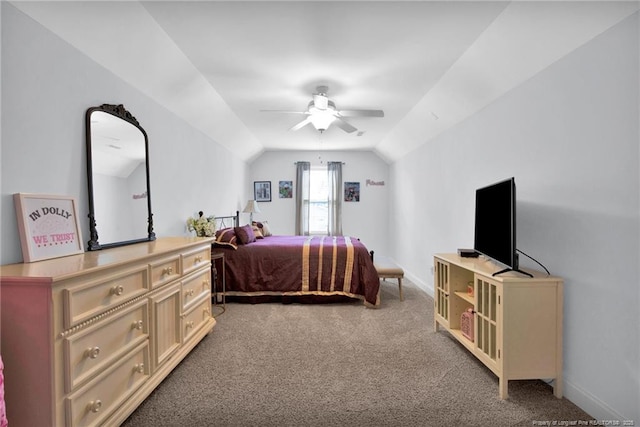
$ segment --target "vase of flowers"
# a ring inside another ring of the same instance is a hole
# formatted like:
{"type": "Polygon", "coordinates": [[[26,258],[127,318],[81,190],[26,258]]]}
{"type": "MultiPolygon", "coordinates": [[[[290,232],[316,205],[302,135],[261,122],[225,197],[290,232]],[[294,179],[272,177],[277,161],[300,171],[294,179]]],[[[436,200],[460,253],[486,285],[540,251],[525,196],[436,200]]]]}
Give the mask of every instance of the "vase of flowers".
{"type": "Polygon", "coordinates": [[[216,229],[215,220],[215,216],[211,215],[212,216],[204,217],[202,210],[197,213],[199,214],[198,218],[189,217],[187,220],[187,227],[189,231],[195,231],[197,237],[211,237],[215,235],[216,229]]]}

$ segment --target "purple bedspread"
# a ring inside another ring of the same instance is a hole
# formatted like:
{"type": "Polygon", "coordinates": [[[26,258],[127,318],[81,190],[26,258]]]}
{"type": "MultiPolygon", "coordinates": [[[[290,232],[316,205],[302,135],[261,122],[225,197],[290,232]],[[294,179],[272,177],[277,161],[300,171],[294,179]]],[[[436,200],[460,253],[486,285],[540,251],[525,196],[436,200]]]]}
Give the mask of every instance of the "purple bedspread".
{"type": "Polygon", "coordinates": [[[226,290],[227,295],[251,296],[264,295],[339,295],[363,299],[367,305],[377,306],[379,302],[378,294],[379,286],[379,279],[367,248],[357,239],[345,236],[269,236],[246,245],[238,245],[237,250],[213,246],[213,252],[225,252],[226,290]]]}

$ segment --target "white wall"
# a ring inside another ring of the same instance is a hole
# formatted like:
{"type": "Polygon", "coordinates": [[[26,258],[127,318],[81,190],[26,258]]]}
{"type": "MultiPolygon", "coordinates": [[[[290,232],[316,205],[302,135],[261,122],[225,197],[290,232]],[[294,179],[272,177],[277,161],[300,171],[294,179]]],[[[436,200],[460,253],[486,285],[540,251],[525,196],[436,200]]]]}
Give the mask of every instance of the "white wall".
{"type": "MultiPolygon", "coordinates": [[[[245,162],[106,70],[6,2],[2,2],[2,121],[0,221],[1,225],[0,264],[21,262],[22,258],[12,197],[13,193],[22,192],[70,195],[78,200],[80,222],[85,246],[89,239],[84,116],[87,109],[105,103],[122,104],[133,114],[148,133],[150,149],[151,198],[155,231],[158,237],[187,234],[185,223],[188,216],[195,215],[198,210],[218,213],[235,211],[247,197],[247,171],[245,162]]],[[[100,219],[96,218],[100,232],[100,219]]]]}
{"type": "MultiPolygon", "coordinates": [[[[343,202],[343,234],[359,238],[369,249],[381,254],[390,254],[387,237],[388,217],[388,171],[389,167],[382,159],[372,152],[351,151],[322,152],[320,159],[318,151],[267,151],[251,163],[248,187],[251,195],[253,190],[253,181],[271,181],[272,191],[272,202],[258,203],[262,213],[254,214],[254,220],[268,220],[274,234],[295,234],[295,185],[296,167],[294,163],[298,161],[309,161],[312,167],[320,165],[320,161],[340,161],[344,162],[343,169],[343,182],[360,182],[360,202],[343,202]],[[279,199],[278,194],[279,181],[292,181],[294,186],[294,197],[290,199],[279,199]],[[378,182],[384,181],[384,186],[366,185],[367,179],[378,182]]],[[[241,221],[248,221],[249,214],[242,214],[241,221]]]]}
{"type": "MultiPolygon", "coordinates": [[[[559,61],[475,115],[392,165],[390,173],[391,223],[398,225],[391,234],[394,253],[411,277],[432,294],[432,255],[437,252],[454,252],[459,248],[473,246],[474,191],[480,187],[514,175],[517,184],[518,248],[542,262],[554,274],[564,278],[564,361],[565,395],[597,419],[640,421],[640,323],[637,316],[640,303],[639,268],[640,203],[639,150],[639,22],[636,14],[559,61]],[[423,224],[420,234],[402,233],[406,224],[423,224]]],[[[521,264],[532,267],[537,266],[521,256],[521,264]]]]}

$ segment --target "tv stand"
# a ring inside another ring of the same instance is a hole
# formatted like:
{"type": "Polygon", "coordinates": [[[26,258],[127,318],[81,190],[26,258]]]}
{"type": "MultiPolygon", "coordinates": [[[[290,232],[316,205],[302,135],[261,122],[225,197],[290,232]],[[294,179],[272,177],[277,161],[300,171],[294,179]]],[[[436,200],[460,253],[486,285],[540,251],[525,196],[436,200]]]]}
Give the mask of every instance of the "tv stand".
{"type": "Polygon", "coordinates": [[[508,396],[508,381],[527,379],[553,379],[553,393],[558,398],[562,398],[563,388],[562,326],[563,322],[563,279],[528,269],[525,273],[530,277],[524,277],[512,271],[503,271],[503,276],[495,277],[494,265],[483,260],[462,257],[456,254],[435,254],[434,259],[434,326],[436,333],[441,326],[499,378],[499,397],[505,400],[508,396]]]}
{"type": "Polygon", "coordinates": [[[531,278],[535,277],[533,275],[529,273],[516,268],[516,269],[509,268],[505,268],[505,269],[499,271],[492,274],[493,277],[504,273],[513,271],[514,272],[520,273],[529,277],[531,278]]]}

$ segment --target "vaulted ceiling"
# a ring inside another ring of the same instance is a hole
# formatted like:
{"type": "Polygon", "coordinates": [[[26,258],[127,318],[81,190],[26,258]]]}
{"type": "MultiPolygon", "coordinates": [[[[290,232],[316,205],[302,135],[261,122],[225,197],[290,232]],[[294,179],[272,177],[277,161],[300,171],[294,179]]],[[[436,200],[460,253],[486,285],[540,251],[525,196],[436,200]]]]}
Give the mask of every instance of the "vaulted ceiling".
{"type": "Polygon", "coordinates": [[[266,150],[372,150],[388,161],[394,161],[488,105],[496,99],[639,9],[638,1],[609,2],[587,1],[468,1],[218,1],[26,2],[11,3],[79,50],[244,159],[250,160],[266,150]],[[328,85],[328,96],[339,109],[384,109],[384,117],[356,117],[344,119],[359,130],[350,134],[333,125],[322,134],[309,125],[295,132],[288,130],[305,117],[298,114],[260,112],[264,110],[305,111],[318,85],[328,85]]]}

